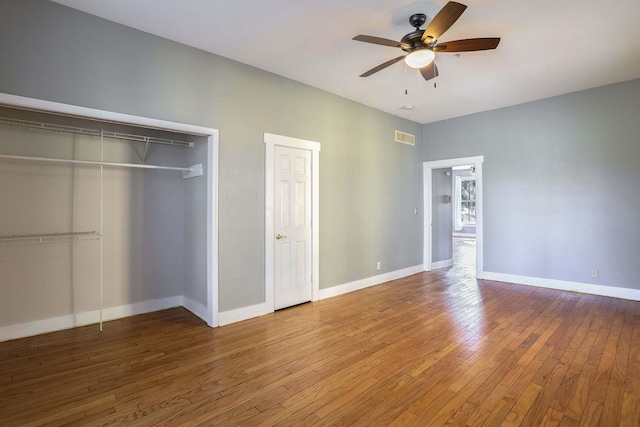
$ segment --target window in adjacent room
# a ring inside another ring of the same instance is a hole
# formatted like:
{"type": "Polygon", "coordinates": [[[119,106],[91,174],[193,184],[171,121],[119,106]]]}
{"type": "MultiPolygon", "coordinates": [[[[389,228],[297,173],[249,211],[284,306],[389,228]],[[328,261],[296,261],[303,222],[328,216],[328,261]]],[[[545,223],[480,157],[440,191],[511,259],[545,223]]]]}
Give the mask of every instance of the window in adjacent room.
{"type": "Polygon", "coordinates": [[[476,182],[474,176],[455,176],[455,230],[462,230],[463,226],[476,226],[476,182]]]}

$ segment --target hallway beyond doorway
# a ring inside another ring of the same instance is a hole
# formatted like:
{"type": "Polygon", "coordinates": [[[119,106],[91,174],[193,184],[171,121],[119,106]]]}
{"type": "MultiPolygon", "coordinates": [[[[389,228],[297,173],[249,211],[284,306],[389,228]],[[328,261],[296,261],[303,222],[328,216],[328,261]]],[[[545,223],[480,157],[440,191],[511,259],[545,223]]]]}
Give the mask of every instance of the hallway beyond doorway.
{"type": "Polygon", "coordinates": [[[475,278],[476,272],[476,239],[472,237],[453,237],[453,266],[449,268],[455,271],[455,275],[470,276],[471,278],[475,278]]]}

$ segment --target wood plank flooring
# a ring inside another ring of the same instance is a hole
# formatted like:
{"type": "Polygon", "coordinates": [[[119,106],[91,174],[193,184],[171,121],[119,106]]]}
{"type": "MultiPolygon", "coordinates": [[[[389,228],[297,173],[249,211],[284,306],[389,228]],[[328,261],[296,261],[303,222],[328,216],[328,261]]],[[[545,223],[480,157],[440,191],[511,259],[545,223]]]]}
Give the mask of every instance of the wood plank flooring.
{"type": "Polygon", "coordinates": [[[640,302],[477,280],[455,268],[439,272],[423,273],[320,302],[306,304],[212,330],[185,309],[173,309],[106,323],[102,333],[92,326],[0,343],[0,426],[72,425],[213,426],[241,425],[361,426],[493,425],[640,426],[640,302]]]}

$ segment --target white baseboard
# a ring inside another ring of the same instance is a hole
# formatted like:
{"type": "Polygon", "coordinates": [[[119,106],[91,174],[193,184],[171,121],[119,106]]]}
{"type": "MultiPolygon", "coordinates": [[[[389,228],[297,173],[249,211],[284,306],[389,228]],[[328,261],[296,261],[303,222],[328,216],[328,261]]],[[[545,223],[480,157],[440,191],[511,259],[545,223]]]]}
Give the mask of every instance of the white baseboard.
{"type": "Polygon", "coordinates": [[[188,310],[206,322],[208,322],[207,317],[208,319],[208,311],[206,306],[186,296],[182,296],[183,301],[181,305],[188,310]]]}
{"type": "Polygon", "coordinates": [[[321,289],[319,293],[319,299],[324,299],[344,294],[397,279],[409,276],[424,271],[424,266],[421,264],[414,266],[362,279],[335,286],[329,288],[321,289]]]}
{"type": "Polygon", "coordinates": [[[582,293],[640,301],[640,290],[636,289],[624,288],[576,282],[558,280],[515,275],[489,272],[484,272],[484,279],[489,280],[512,283],[522,285],[533,286],[582,293]]]}
{"type": "Polygon", "coordinates": [[[435,269],[443,268],[451,266],[454,264],[454,260],[452,259],[442,261],[434,262],[433,261],[431,266],[432,270],[435,269]]]}
{"type": "Polygon", "coordinates": [[[252,306],[244,307],[219,313],[219,325],[221,326],[241,321],[260,316],[274,312],[273,307],[267,307],[267,303],[261,303],[252,306]]]}
{"type": "MultiPolygon", "coordinates": [[[[318,300],[324,299],[372,286],[414,274],[424,271],[423,265],[419,265],[371,277],[325,289],[320,289],[318,300]]],[[[221,326],[272,313],[274,312],[273,307],[268,307],[266,303],[262,303],[251,306],[227,311],[219,313],[219,325],[221,326]]]]}
{"type": "MultiPolygon", "coordinates": [[[[19,324],[0,327],[0,342],[20,338],[56,331],[98,323],[100,320],[100,310],[94,310],[92,311],[62,316],[19,324]]],[[[141,314],[182,306],[184,301],[182,296],[165,298],[161,299],[148,300],[137,303],[103,309],[103,321],[107,321],[135,315],[141,314]]]]}

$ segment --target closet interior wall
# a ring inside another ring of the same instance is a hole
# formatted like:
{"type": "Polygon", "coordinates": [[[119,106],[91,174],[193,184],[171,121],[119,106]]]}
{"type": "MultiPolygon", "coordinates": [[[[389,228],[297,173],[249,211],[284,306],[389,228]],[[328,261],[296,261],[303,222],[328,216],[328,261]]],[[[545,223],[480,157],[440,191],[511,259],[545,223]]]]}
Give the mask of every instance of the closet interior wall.
{"type": "MultiPolygon", "coordinates": [[[[93,128],[195,142],[193,147],[150,144],[145,164],[182,167],[202,163],[205,169],[203,176],[182,180],[180,171],[175,171],[104,167],[102,180],[103,216],[103,308],[118,307],[167,298],[185,296],[206,307],[206,175],[206,138],[81,119],[0,107],[0,117],[93,128]]],[[[0,327],[100,310],[100,239],[27,244],[0,242],[0,327]]],[[[100,230],[100,166],[0,159],[0,236],[27,235],[100,230]]],[[[4,125],[0,125],[0,154],[100,161],[100,138],[4,125]]],[[[103,158],[104,162],[141,163],[146,144],[115,139],[103,139],[103,158]]]]}

